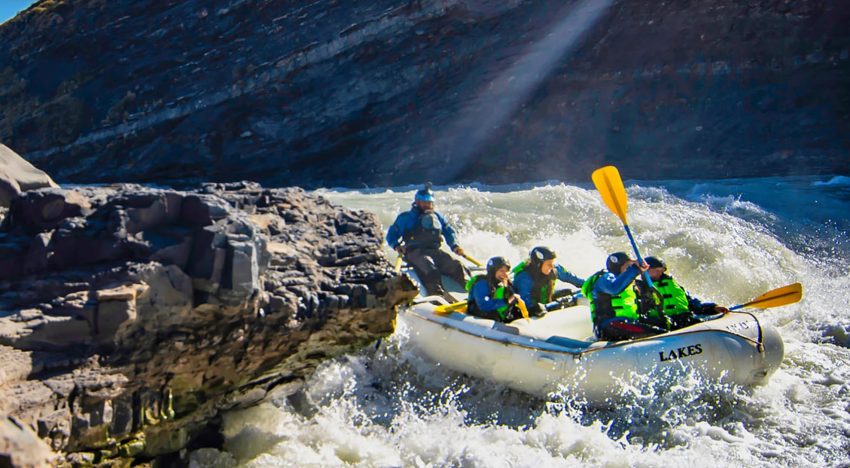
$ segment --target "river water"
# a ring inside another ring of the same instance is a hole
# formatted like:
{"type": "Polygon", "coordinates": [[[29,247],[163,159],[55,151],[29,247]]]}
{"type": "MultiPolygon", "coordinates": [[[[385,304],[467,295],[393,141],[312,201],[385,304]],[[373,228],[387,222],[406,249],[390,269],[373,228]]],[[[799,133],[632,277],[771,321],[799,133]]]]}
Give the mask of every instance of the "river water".
{"type": "MultiPolygon", "coordinates": [[[[302,398],[277,401],[225,416],[226,453],[207,451],[192,453],[193,464],[216,466],[500,466],[529,467],[554,466],[850,466],[850,274],[850,178],[839,176],[701,181],[627,181],[629,222],[642,254],[664,258],[670,272],[697,297],[729,305],[745,302],[771,289],[798,281],[804,284],[804,299],[798,304],[755,312],[779,329],[785,343],[785,361],[767,385],[753,388],[733,387],[689,377],[657,375],[622,383],[625,396],[617,408],[591,408],[565,394],[538,399],[444,369],[411,351],[404,327],[377,346],[324,363],[313,375],[302,398]]],[[[546,244],[558,252],[559,262],[581,277],[601,269],[608,251],[630,250],[621,223],[603,204],[593,187],[552,184],[541,185],[437,187],[437,209],[454,225],[468,254],[483,261],[498,254],[520,262],[533,245],[546,244]]],[[[408,209],[415,187],[359,191],[321,190],[319,194],[347,207],[375,212],[386,229],[398,212],[408,209]]]]}

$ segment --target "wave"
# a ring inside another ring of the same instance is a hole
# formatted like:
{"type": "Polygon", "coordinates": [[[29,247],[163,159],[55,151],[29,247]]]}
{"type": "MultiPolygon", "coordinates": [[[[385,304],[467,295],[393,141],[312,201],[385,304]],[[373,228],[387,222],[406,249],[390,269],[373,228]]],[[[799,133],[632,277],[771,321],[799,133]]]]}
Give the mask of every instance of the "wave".
{"type": "MultiPolygon", "coordinates": [[[[848,237],[839,221],[831,225],[820,220],[842,217],[848,205],[832,195],[833,186],[815,186],[808,180],[712,181],[628,184],[628,220],[643,254],[664,257],[672,274],[697,297],[725,304],[742,303],[770,289],[800,280],[806,292],[800,304],[753,312],[779,329],[787,346],[783,365],[766,386],[751,388],[729,387],[688,377],[656,375],[620,383],[624,395],[619,407],[597,410],[571,398],[568,381],[561,392],[541,400],[447,370],[408,349],[405,329],[400,329],[377,349],[371,348],[324,363],[299,394],[225,417],[226,453],[204,453],[221,466],[240,462],[246,466],[440,466],[444,465],[525,466],[645,465],[748,466],[839,465],[850,461],[847,429],[850,425],[850,350],[847,346],[847,326],[850,316],[844,293],[850,286],[843,249],[848,237]]],[[[510,187],[466,186],[437,188],[437,207],[454,225],[466,252],[481,260],[498,253],[517,263],[533,245],[548,244],[558,252],[560,262],[581,277],[600,269],[608,252],[630,249],[620,221],[605,207],[594,189],[558,184],[530,184],[510,187]]],[[[386,228],[409,205],[416,187],[359,191],[319,191],[333,202],[375,213],[386,228]]]]}

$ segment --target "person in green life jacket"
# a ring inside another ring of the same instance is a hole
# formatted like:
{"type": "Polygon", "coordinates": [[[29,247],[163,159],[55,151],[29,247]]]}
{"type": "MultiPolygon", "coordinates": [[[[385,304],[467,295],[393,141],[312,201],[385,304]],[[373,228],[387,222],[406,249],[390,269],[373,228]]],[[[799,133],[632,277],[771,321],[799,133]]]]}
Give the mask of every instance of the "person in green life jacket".
{"type": "Polygon", "coordinates": [[[608,256],[605,269],[599,271],[590,276],[582,286],[582,293],[590,302],[590,310],[596,336],[601,340],[616,341],[636,338],[666,332],[664,328],[656,326],[651,320],[639,313],[637,297],[634,281],[647,267],[646,263],[639,265],[624,252],[617,252],[608,256]]]}
{"type": "Polygon", "coordinates": [[[645,258],[648,268],[649,275],[653,282],[656,292],[650,294],[644,282],[639,280],[636,283],[642,299],[642,308],[646,311],[658,310],[669,319],[671,324],[670,329],[680,329],[701,322],[699,315],[709,315],[730,312],[727,308],[711,303],[703,302],[690,294],[670,275],[666,273],[667,268],[664,260],[651,256],[645,258]]]}
{"type": "Polygon", "coordinates": [[[432,295],[446,295],[442,282],[441,276],[446,275],[461,285],[465,283],[466,273],[461,263],[446,252],[441,249],[443,237],[452,251],[462,256],[464,252],[457,242],[455,231],[442,215],[434,210],[435,198],[429,184],[416,192],[411,209],[398,215],[395,221],[389,228],[386,235],[386,240],[389,246],[400,254],[414,270],[422,283],[427,294],[432,295]]]}
{"type": "Polygon", "coordinates": [[[526,304],[530,315],[540,315],[546,312],[544,305],[549,303],[553,300],[571,293],[573,291],[567,290],[555,291],[555,285],[557,280],[569,283],[577,287],[581,287],[584,281],[559,264],[555,264],[556,254],[552,249],[544,246],[536,246],[529,252],[529,258],[518,265],[514,269],[514,284],[517,292],[526,304]]]}
{"type": "Polygon", "coordinates": [[[509,278],[510,264],[505,258],[498,256],[488,260],[486,267],[486,275],[475,275],[467,283],[468,299],[467,314],[501,322],[509,322],[519,318],[521,314],[517,307],[519,296],[514,291],[509,278]]]}

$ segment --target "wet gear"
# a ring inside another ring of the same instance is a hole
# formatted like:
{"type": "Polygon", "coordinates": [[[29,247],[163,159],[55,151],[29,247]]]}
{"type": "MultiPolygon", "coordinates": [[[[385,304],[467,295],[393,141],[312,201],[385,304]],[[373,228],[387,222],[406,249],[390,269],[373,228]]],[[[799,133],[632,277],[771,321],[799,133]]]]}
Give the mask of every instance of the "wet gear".
{"type": "Polygon", "coordinates": [[[557,293],[554,289],[557,280],[564,281],[579,288],[585,281],[568,271],[563,266],[555,264],[549,275],[543,275],[539,265],[529,259],[518,264],[512,271],[514,275],[514,287],[528,307],[530,312],[538,313],[542,310],[538,305],[552,302],[557,293]]]}
{"type": "Polygon", "coordinates": [[[666,271],[666,264],[661,260],[655,257],[651,256],[647,257],[644,258],[644,259],[648,266],[648,268],[664,268],[666,271]]]}
{"type": "Polygon", "coordinates": [[[529,256],[531,263],[539,267],[544,261],[548,260],[552,260],[557,257],[554,251],[548,247],[542,246],[536,246],[530,251],[529,256]]]}
{"type": "Polygon", "coordinates": [[[433,193],[431,189],[431,185],[432,184],[428,183],[421,189],[416,192],[414,198],[414,202],[435,202],[435,198],[433,193]]]}
{"type": "Polygon", "coordinates": [[[611,273],[618,274],[621,270],[623,264],[632,259],[624,252],[616,252],[608,256],[606,263],[606,270],[611,273]]]}
{"type": "Polygon", "coordinates": [[[508,285],[501,285],[492,280],[489,275],[476,275],[469,280],[466,284],[466,288],[468,292],[468,306],[467,313],[471,315],[503,322],[513,321],[516,314],[512,312],[513,306],[507,301],[513,294],[511,287],[508,285]]]}
{"type": "Polygon", "coordinates": [[[415,206],[408,211],[399,214],[394,222],[387,231],[386,240],[389,246],[394,249],[400,245],[403,239],[406,252],[418,248],[438,248],[441,243],[440,234],[444,238],[451,249],[455,249],[457,245],[455,231],[439,213],[432,211],[424,211],[415,206]]]}
{"type": "Polygon", "coordinates": [[[620,293],[614,294],[609,294],[599,291],[595,287],[601,276],[607,274],[608,271],[602,270],[590,276],[582,286],[582,292],[585,297],[591,298],[590,303],[591,318],[594,324],[600,324],[615,317],[632,319],[637,320],[639,317],[638,311],[637,296],[634,287],[631,283],[623,289],[620,293]]]}
{"type": "Polygon", "coordinates": [[[489,259],[486,266],[487,275],[491,277],[491,278],[495,278],[495,274],[500,268],[505,267],[509,270],[511,269],[511,265],[509,261],[503,257],[497,256],[489,259]]]}
{"type": "Polygon", "coordinates": [[[662,312],[666,315],[670,316],[688,313],[691,311],[689,298],[687,293],[671,276],[664,274],[654,284],[656,289],[661,296],[662,300],[662,312]]]}

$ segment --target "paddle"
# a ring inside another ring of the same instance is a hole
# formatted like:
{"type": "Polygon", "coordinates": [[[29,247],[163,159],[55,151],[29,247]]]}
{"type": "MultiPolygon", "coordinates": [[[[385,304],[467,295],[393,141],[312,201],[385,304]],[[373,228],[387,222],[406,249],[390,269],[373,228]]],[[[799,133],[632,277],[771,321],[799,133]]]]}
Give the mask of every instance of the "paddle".
{"type": "Polygon", "coordinates": [[[802,296],[802,287],[801,283],[796,283],[769,291],[746,303],[733,306],[728,310],[737,310],[746,307],[750,307],[766,309],[795,303],[801,300],[802,296]]]}
{"type": "Polygon", "coordinates": [[[483,265],[482,263],[464,253],[460,254],[457,254],[464,258],[478,267],[482,267],[483,265]]]}
{"type": "MultiPolygon", "coordinates": [[[[465,300],[460,302],[444,305],[436,306],[433,313],[440,315],[457,311],[458,312],[465,312],[469,302],[465,300]]],[[[517,296],[517,305],[524,319],[529,319],[530,315],[524,301],[517,296]]]]}
{"type": "Polygon", "coordinates": [[[435,307],[434,312],[436,314],[446,314],[452,312],[465,312],[467,308],[468,302],[467,300],[454,303],[445,305],[440,305],[435,307]]]}
{"type": "MultiPolygon", "coordinates": [[[[592,174],[592,179],[604,202],[608,207],[622,222],[626,233],[639,263],[644,263],[627,222],[627,211],[628,199],[619,173],[616,167],[612,166],[606,166],[595,170],[592,174]]],[[[651,288],[655,288],[653,283],[647,271],[644,271],[644,276],[647,283],[651,288]]]]}

